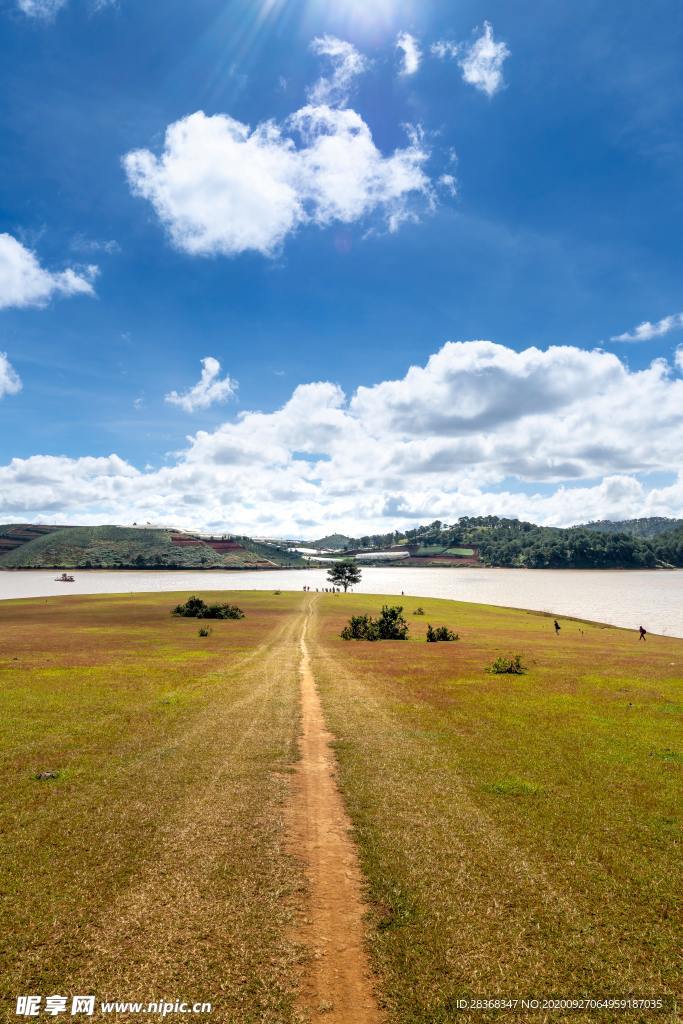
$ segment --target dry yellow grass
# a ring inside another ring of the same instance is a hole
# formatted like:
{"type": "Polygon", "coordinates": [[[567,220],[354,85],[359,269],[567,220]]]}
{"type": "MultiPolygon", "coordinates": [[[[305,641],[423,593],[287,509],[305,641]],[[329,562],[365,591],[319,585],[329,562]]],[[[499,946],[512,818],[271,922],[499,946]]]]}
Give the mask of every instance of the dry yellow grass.
{"type": "MultiPolygon", "coordinates": [[[[552,617],[435,600],[402,598],[415,642],[362,643],[339,640],[340,627],[351,613],[377,614],[383,598],[350,595],[321,598],[311,647],[312,661],[340,764],[340,774],[374,908],[371,953],[392,1024],[428,1024],[505,1019],[505,1014],[459,1011],[455,999],[464,996],[655,996],[680,992],[681,803],[680,795],[683,641],[652,636],[644,643],[625,631],[566,620],[559,638],[554,635],[552,617]],[[524,676],[493,676],[484,671],[498,654],[519,654],[530,669],[524,676]],[[426,622],[455,629],[462,638],[456,643],[424,644],[426,622]],[[424,605],[425,617],[410,614],[417,605],[424,605]]],[[[523,1020],[664,1020],[672,1015],[609,1010],[587,1014],[521,1014],[523,1020]]]]}
{"type": "MultiPolygon", "coordinates": [[[[680,987],[680,792],[683,643],[566,621],[558,638],[544,615],[421,599],[403,599],[416,643],[344,643],[337,634],[350,613],[377,613],[383,599],[363,595],[231,594],[247,613],[245,620],[212,622],[212,635],[199,639],[196,620],[171,618],[169,611],[185,594],[75,597],[0,603],[0,799],[2,806],[0,959],[5,1020],[13,1020],[16,995],[91,992],[101,999],[210,1001],[215,1008],[210,1020],[232,1024],[295,1024],[295,989],[303,968],[292,925],[306,912],[304,866],[288,853],[285,816],[299,725],[299,642],[308,600],[316,611],[306,642],[340,763],[340,780],[354,826],[370,905],[369,948],[390,1024],[439,1024],[506,1019],[495,1013],[458,1011],[455,1000],[462,996],[672,995],[680,987]],[[518,654],[529,668],[524,677],[492,676],[484,670],[498,654],[518,654]],[[449,645],[423,643],[427,622],[456,629],[462,639],[449,645]],[[41,782],[34,775],[46,769],[59,777],[41,782]],[[425,617],[409,614],[421,603],[425,617]]],[[[577,1015],[521,1013],[516,1020],[665,1021],[672,1016],[607,1012],[577,1015]]]]}
{"type": "Polygon", "coordinates": [[[298,727],[298,595],[234,595],[247,614],[246,620],[213,623],[210,638],[198,638],[196,620],[172,619],[169,612],[181,595],[165,594],[13,602],[0,605],[0,654],[3,810],[1,964],[4,1015],[14,1021],[15,998],[22,994],[95,994],[99,999],[208,1001],[214,1004],[212,1022],[291,1021],[295,951],[286,939],[294,892],[303,884],[297,866],[284,851],[283,805],[298,727]],[[37,781],[36,771],[58,770],[57,780],[37,781]]]}

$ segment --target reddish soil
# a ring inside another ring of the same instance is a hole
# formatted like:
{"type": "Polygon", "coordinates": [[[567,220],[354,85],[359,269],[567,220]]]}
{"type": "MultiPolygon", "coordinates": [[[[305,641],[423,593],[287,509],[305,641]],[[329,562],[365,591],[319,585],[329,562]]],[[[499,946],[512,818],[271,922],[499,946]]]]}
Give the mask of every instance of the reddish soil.
{"type": "Polygon", "coordinates": [[[481,566],[482,564],[478,558],[471,557],[461,557],[449,555],[431,555],[418,557],[414,556],[401,560],[400,565],[404,565],[412,567],[423,567],[431,565],[460,567],[471,566],[481,566]]]}
{"type": "Polygon", "coordinates": [[[356,850],[350,835],[351,825],[335,779],[336,761],[329,742],[334,738],[327,731],[315,682],[311,669],[306,639],[310,614],[313,606],[312,601],[301,637],[301,666],[302,733],[300,739],[301,754],[288,813],[292,852],[305,863],[309,888],[305,915],[298,921],[295,938],[309,949],[310,956],[299,999],[299,1007],[307,1021],[325,1013],[325,1019],[338,1024],[381,1024],[383,1018],[375,999],[371,974],[365,950],[364,914],[366,909],[362,896],[361,874],[356,850]]]}
{"type": "Polygon", "coordinates": [[[5,536],[0,539],[0,551],[10,551],[43,535],[63,529],[68,528],[60,526],[34,525],[28,524],[5,528],[5,536]]]}

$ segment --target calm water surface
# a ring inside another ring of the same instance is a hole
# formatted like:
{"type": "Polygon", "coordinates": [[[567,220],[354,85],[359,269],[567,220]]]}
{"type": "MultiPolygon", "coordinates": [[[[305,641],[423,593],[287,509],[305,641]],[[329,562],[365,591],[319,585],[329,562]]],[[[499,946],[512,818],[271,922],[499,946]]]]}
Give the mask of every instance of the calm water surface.
{"type": "MultiPolygon", "coordinates": [[[[683,571],[601,571],[490,569],[363,568],[363,580],[356,590],[360,592],[444,598],[545,611],[635,628],[641,623],[651,632],[683,637],[683,571]]],[[[69,584],[56,583],[54,571],[0,572],[0,599],[72,594],[253,589],[301,590],[305,583],[313,589],[326,586],[325,570],[300,570],[223,572],[75,571],[76,582],[69,584]]]]}

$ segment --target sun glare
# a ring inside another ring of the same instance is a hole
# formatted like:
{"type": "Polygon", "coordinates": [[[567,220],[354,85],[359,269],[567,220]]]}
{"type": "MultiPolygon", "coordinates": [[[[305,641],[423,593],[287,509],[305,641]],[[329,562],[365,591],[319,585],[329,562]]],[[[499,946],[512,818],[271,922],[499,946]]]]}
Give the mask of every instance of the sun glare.
{"type": "Polygon", "coordinates": [[[258,0],[257,4],[248,4],[245,8],[241,34],[247,38],[244,49],[248,49],[265,31],[282,31],[284,25],[289,24],[292,28],[297,24],[300,34],[313,36],[322,32],[347,33],[356,41],[379,42],[412,22],[417,9],[417,0],[258,0]]]}
{"type": "Polygon", "coordinates": [[[395,31],[399,24],[403,24],[410,18],[414,8],[414,0],[333,0],[307,0],[307,21],[319,23],[323,20],[340,31],[347,29],[352,33],[376,37],[395,31]]]}

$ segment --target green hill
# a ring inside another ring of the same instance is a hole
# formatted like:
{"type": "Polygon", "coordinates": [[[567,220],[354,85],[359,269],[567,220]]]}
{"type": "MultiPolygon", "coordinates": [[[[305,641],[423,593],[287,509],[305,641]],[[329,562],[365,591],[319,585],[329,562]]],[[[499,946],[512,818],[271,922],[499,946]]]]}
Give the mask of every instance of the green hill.
{"type": "Polygon", "coordinates": [[[0,524],[0,556],[34,539],[65,528],[61,526],[38,525],[32,524],[0,524]]]}
{"type": "Polygon", "coordinates": [[[180,548],[172,544],[170,531],[101,526],[67,528],[38,537],[0,556],[0,566],[8,568],[52,568],[177,567],[189,567],[206,568],[224,565],[222,558],[209,547],[180,548]]]}
{"type": "Polygon", "coordinates": [[[325,537],[319,540],[309,542],[311,547],[330,550],[342,550],[356,546],[356,542],[351,538],[337,533],[325,537]]]}
{"type": "MultiPolygon", "coordinates": [[[[163,529],[146,529],[111,526],[65,527],[37,534],[34,528],[24,528],[26,540],[7,550],[0,549],[0,568],[11,569],[34,568],[64,569],[87,568],[180,569],[271,568],[304,563],[296,556],[267,544],[257,544],[248,540],[215,540],[163,529]]],[[[16,541],[16,532],[11,537],[16,541]]]]}
{"type": "Polygon", "coordinates": [[[260,561],[266,560],[282,567],[301,567],[307,564],[301,555],[286,546],[265,541],[256,541],[245,536],[235,538],[240,544],[245,552],[250,554],[260,561]]]}

